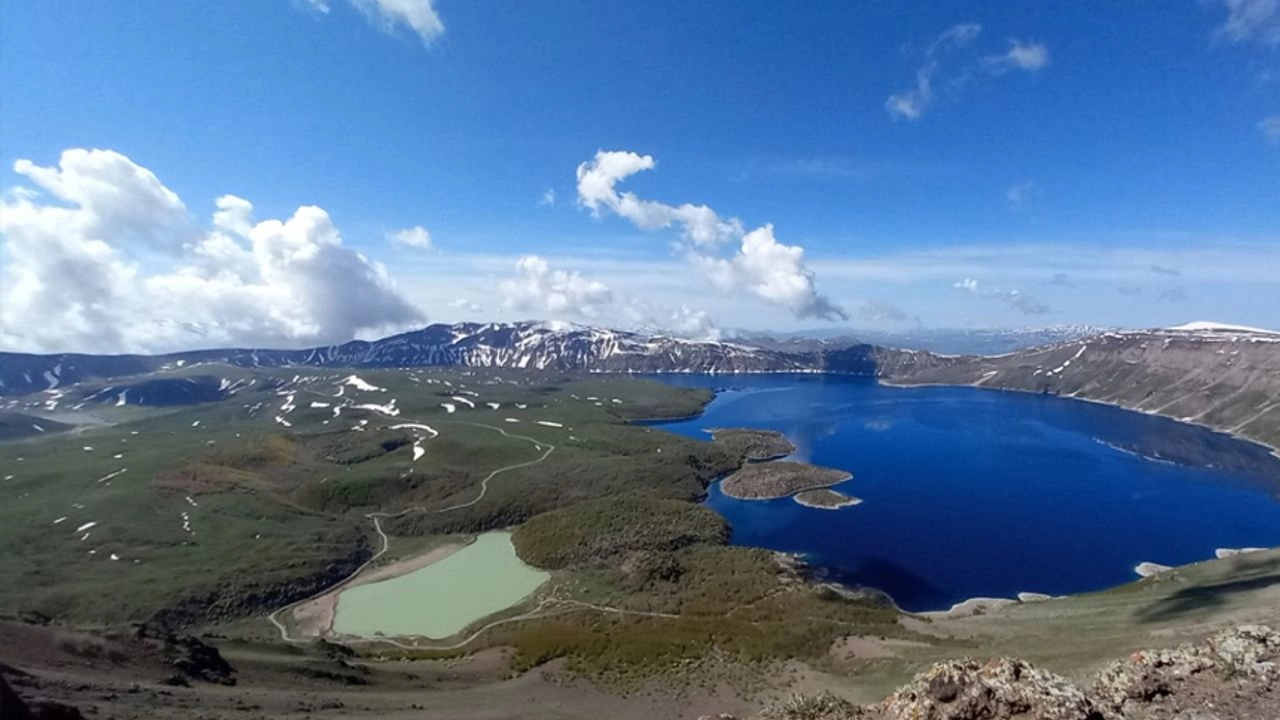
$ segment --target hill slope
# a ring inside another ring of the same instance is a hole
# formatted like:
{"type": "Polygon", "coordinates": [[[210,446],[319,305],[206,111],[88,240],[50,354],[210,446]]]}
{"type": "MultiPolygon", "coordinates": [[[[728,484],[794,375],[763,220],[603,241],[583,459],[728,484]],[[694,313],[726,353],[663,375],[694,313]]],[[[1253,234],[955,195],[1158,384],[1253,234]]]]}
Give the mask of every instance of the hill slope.
{"type": "Polygon", "coordinates": [[[902,363],[881,375],[889,384],[950,384],[1044,393],[1101,402],[1203,425],[1249,438],[1274,448],[1280,447],[1280,334],[1242,329],[1196,326],[1189,329],[1177,329],[1107,333],[1084,339],[992,357],[964,356],[949,358],[934,356],[914,365],[902,363]]]}

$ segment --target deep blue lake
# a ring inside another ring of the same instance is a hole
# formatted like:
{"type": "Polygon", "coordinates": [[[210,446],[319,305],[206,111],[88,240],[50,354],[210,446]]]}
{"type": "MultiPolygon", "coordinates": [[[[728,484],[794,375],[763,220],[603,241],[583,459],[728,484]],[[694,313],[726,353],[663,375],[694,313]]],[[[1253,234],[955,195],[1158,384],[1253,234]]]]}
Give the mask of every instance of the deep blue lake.
{"type": "Polygon", "coordinates": [[[659,428],[706,440],[705,428],[745,427],[780,430],[798,447],[793,459],[846,470],[854,478],[833,488],[864,500],[860,505],[834,510],[807,508],[789,498],[747,502],[722,495],[718,483],[710,488],[707,504],[731,522],[733,544],[800,553],[840,582],[883,589],[908,611],[943,609],[972,596],[1011,597],[1023,591],[1057,595],[1105,588],[1137,579],[1133,568],[1144,560],[1173,566],[1214,557],[1215,549],[1280,545],[1280,461],[1260,446],[1190,425],[1101,405],[1032,394],[961,388],[889,388],[868,379],[832,375],[660,376],[662,382],[715,389],[719,393],[700,418],[658,424],[659,428]]]}

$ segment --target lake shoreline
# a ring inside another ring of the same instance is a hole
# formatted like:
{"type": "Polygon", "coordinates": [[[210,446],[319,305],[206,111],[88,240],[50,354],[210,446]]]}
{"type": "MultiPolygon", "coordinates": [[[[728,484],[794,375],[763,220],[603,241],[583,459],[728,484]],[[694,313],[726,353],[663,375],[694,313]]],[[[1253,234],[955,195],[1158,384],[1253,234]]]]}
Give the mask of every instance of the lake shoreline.
{"type": "Polygon", "coordinates": [[[1235,432],[1230,429],[1129,406],[1114,402],[1073,395],[1064,395],[1047,393],[1019,388],[993,387],[970,383],[908,382],[899,382],[877,377],[875,379],[878,385],[889,388],[908,390],[916,388],[936,387],[941,388],[970,388],[987,391],[1016,393],[1032,395],[1041,395],[1068,400],[1079,401],[1115,408],[1151,417],[1163,418],[1171,421],[1221,434],[1235,440],[1255,445],[1265,450],[1276,459],[1280,461],[1280,446],[1270,444],[1262,440],[1235,432]]]}

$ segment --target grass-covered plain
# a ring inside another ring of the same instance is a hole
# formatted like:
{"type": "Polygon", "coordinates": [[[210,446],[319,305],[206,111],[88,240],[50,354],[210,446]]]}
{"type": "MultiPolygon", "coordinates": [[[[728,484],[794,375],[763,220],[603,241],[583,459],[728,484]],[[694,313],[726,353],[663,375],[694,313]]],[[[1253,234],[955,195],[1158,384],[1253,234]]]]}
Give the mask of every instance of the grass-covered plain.
{"type": "Polygon", "coordinates": [[[0,576],[0,609],[88,622],[140,621],[160,617],[184,624],[247,617],[324,588],[366,560],[379,544],[364,513],[422,508],[403,516],[389,531],[413,537],[455,530],[474,532],[516,524],[544,510],[625,489],[658,497],[697,498],[709,480],[732,463],[715,448],[652,429],[628,426],[624,417],[696,413],[707,395],[646,382],[504,372],[408,370],[326,371],[258,370],[208,365],[169,369],[141,378],[62,388],[4,402],[7,427],[39,424],[44,431],[10,432],[0,448],[0,576]],[[227,390],[220,401],[185,405],[119,404],[121,387],[147,385],[158,403],[157,378],[208,387],[210,377],[227,390]],[[482,478],[496,468],[533,460],[541,454],[533,443],[504,436],[504,432],[557,448],[542,465],[496,477],[484,497],[462,510],[433,516],[430,511],[477,500],[482,478]]]}

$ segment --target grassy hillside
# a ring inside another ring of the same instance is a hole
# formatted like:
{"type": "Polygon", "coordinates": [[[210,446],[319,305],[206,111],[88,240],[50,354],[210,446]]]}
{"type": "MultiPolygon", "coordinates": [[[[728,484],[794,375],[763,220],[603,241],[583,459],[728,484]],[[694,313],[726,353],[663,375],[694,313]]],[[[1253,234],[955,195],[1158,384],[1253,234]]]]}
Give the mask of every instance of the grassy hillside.
{"type": "Polygon", "coordinates": [[[545,510],[625,490],[654,497],[693,499],[732,461],[717,449],[660,431],[626,425],[624,417],[696,413],[708,395],[641,381],[587,379],[506,371],[332,371],[256,370],[204,365],[116,380],[115,385],[84,384],[5,402],[5,413],[19,425],[34,417],[47,431],[0,441],[0,577],[0,611],[32,611],[80,621],[109,622],[163,617],[181,623],[242,617],[303,597],[347,574],[374,552],[375,541],[365,512],[412,510],[388,529],[403,536],[480,530],[514,524],[545,510]],[[220,402],[170,405],[189,393],[184,378],[226,394],[220,402]],[[544,464],[499,476],[480,500],[484,477],[500,467],[529,461],[554,447],[544,464]],[[118,404],[122,387],[148,387],[157,404],[118,404]],[[437,510],[472,502],[468,508],[442,514],[437,510]],[[162,398],[154,388],[179,388],[162,398]]]}
{"type": "Polygon", "coordinates": [[[521,559],[534,566],[552,569],[561,569],[572,566],[617,564],[635,553],[671,552],[695,544],[722,544],[728,540],[729,529],[722,517],[707,508],[680,501],[627,496],[621,496],[587,501],[539,515],[520,526],[513,535],[513,542],[521,559]]]}

